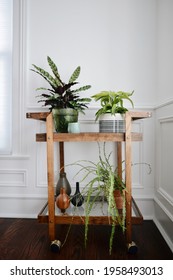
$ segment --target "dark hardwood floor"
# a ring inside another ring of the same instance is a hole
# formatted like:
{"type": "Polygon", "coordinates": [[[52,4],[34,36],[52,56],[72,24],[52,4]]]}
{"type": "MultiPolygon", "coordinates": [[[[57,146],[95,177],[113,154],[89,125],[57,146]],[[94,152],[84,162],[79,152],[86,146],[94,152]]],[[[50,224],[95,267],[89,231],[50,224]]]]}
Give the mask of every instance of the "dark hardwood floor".
{"type": "MultiPolygon", "coordinates": [[[[50,243],[48,235],[48,228],[47,224],[39,224],[37,220],[33,219],[12,219],[0,218],[0,259],[3,260],[49,260],[53,259],[66,260],[99,260],[103,259],[107,260],[112,259],[124,260],[122,259],[153,260],[173,260],[173,254],[169,248],[155,225],[152,221],[144,221],[142,225],[133,225],[133,239],[139,248],[135,255],[128,254],[126,246],[125,237],[122,233],[117,230],[114,242],[114,247],[111,255],[109,255],[109,242],[110,226],[90,226],[89,229],[87,248],[84,247],[84,226],[77,225],[71,227],[67,240],[64,245],[58,253],[52,252],[50,249],[50,243]]],[[[63,242],[69,227],[68,225],[56,225],[57,234],[57,238],[63,242]]]]}

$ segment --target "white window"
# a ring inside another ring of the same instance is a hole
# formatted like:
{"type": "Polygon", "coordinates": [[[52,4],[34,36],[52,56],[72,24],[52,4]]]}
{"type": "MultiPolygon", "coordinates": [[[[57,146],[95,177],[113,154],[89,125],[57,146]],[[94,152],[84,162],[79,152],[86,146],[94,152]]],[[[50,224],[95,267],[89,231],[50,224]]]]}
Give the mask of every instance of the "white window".
{"type": "Polygon", "coordinates": [[[11,145],[12,117],[12,51],[13,31],[12,33],[13,27],[13,0],[0,0],[0,154],[11,154],[11,145]]]}

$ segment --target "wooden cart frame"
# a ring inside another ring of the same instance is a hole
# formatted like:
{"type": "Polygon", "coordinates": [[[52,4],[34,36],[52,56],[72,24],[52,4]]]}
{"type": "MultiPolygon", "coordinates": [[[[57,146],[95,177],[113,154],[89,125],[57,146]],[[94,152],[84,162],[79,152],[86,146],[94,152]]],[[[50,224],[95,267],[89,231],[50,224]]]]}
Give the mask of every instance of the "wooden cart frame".
{"type": "MultiPolygon", "coordinates": [[[[125,182],[127,190],[126,195],[126,240],[129,252],[131,251],[135,252],[137,248],[136,244],[132,240],[132,224],[138,224],[142,222],[143,218],[132,196],[132,175],[131,171],[132,155],[132,141],[142,141],[142,133],[132,133],[132,121],[151,117],[151,112],[132,112],[128,111],[125,115],[125,133],[96,133],[92,132],[88,133],[55,133],[53,127],[53,120],[52,113],[47,112],[43,113],[27,113],[27,118],[46,121],[46,133],[36,134],[36,142],[47,142],[47,169],[48,191],[48,201],[38,216],[39,223],[48,223],[49,236],[52,243],[56,238],[55,225],[58,224],[79,224],[84,224],[84,216],[82,220],[80,216],[74,216],[72,222],[72,217],[67,215],[56,215],[55,211],[54,166],[54,142],[59,142],[59,151],[60,167],[63,173],[64,163],[64,142],[117,142],[117,159],[119,176],[122,176],[122,142],[125,142],[125,182]],[[132,217],[132,206],[135,213],[135,217],[132,217]],[[135,250],[131,250],[132,247],[134,249],[135,246],[135,250]]],[[[90,216],[89,224],[109,224],[108,217],[94,216],[90,216]]]]}

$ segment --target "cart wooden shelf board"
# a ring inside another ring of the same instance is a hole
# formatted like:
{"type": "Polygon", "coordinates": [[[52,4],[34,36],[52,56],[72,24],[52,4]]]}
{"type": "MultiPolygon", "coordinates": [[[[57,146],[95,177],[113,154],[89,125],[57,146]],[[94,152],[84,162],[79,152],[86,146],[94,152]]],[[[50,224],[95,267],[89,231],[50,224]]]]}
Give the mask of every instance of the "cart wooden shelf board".
{"type": "MultiPolygon", "coordinates": [[[[57,208],[56,203],[55,206],[55,224],[72,224],[70,223],[77,224],[75,225],[82,224],[81,225],[85,223],[85,209],[84,211],[85,206],[79,207],[74,207],[72,204],[68,209],[67,208],[65,213],[61,213],[60,209],[57,208]]],[[[104,204],[100,201],[99,201],[95,203],[95,206],[91,213],[89,220],[89,224],[101,225],[99,224],[109,225],[110,223],[110,217],[108,216],[107,209],[107,204],[105,201],[104,204]]],[[[132,224],[141,224],[143,220],[143,217],[135,201],[132,196],[132,224]]],[[[38,221],[41,223],[48,223],[49,219],[48,220],[49,215],[48,208],[48,202],[46,202],[46,203],[38,215],[38,221]]]]}

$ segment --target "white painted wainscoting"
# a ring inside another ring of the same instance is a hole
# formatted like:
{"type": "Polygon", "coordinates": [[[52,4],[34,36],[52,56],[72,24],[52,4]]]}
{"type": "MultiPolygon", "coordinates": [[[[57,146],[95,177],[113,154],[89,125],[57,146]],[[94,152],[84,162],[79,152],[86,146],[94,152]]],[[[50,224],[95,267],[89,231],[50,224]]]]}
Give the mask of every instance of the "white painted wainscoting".
{"type": "Polygon", "coordinates": [[[173,141],[173,101],[170,101],[156,108],[155,112],[156,132],[156,139],[155,143],[156,147],[156,159],[155,182],[154,209],[154,220],[160,231],[164,237],[173,252],[173,147],[172,149],[173,141]]]}

